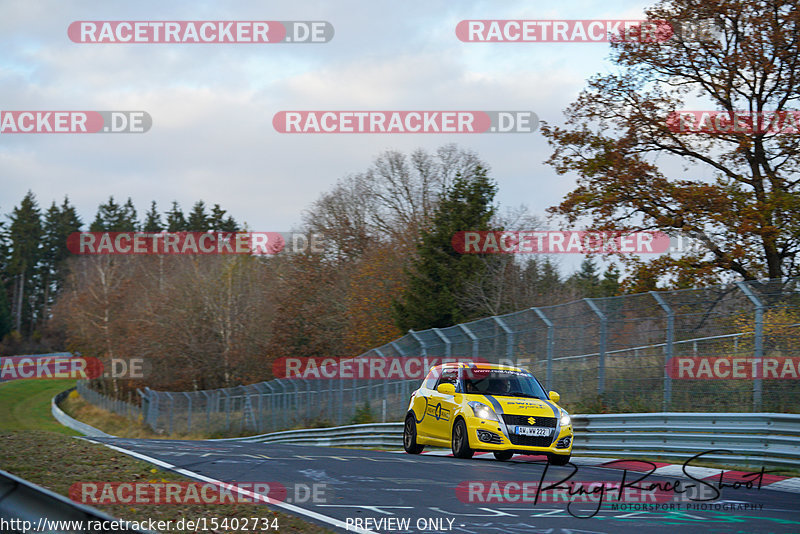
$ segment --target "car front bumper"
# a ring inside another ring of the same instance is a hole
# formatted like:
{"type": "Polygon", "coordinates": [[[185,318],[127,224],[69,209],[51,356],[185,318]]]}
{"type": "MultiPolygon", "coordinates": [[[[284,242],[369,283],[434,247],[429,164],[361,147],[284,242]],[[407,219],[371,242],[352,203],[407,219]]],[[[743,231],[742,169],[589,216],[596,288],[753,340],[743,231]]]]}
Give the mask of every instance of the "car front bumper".
{"type": "Polygon", "coordinates": [[[517,443],[512,442],[510,435],[506,435],[506,430],[496,421],[488,420],[470,416],[466,421],[470,448],[479,451],[515,451],[521,453],[528,453],[541,454],[546,453],[564,455],[571,455],[574,438],[572,425],[561,426],[558,430],[558,435],[556,439],[549,438],[540,440],[549,444],[534,445],[520,444],[521,439],[517,439],[517,443]]]}

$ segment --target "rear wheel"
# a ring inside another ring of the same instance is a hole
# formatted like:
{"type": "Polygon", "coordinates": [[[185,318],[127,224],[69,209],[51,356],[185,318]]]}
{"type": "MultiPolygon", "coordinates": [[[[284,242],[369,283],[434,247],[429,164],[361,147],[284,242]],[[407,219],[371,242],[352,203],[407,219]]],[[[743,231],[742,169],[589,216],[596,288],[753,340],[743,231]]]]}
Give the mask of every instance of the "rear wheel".
{"type": "Polygon", "coordinates": [[[570,455],[548,454],[548,462],[554,465],[562,466],[567,464],[572,456],[570,455]]]}
{"type": "Polygon", "coordinates": [[[422,452],[425,446],[417,444],[416,439],[417,435],[415,418],[413,414],[409,414],[405,421],[403,437],[403,443],[405,451],[410,454],[418,454],[422,452]]]}
{"type": "Polygon", "coordinates": [[[511,451],[495,451],[493,454],[497,460],[504,461],[511,459],[514,453],[511,451]]]}
{"type": "Polygon", "coordinates": [[[467,428],[463,419],[459,419],[454,425],[452,435],[452,447],[453,455],[457,458],[469,459],[474,455],[474,451],[469,446],[467,428]]]}

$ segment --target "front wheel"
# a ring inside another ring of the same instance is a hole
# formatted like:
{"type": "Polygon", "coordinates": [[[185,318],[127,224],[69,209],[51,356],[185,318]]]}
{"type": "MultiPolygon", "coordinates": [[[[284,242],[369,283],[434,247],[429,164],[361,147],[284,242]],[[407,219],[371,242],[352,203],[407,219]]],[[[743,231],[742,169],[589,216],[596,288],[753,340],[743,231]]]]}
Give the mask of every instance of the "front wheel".
{"type": "Polygon", "coordinates": [[[500,461],[506,461],[512,458],[512,457],[514,453],[511,451],[496,451],[493,453],[496,459],[500,461]]]}
{"type": "Polygon", "coordinates": [[[554,465],[561,466],[565,465],[570,461],[571,455],[548,454],[548,462],[554,465]]]}
{"type": "Polygon", "coordinates": [[[410,413],[405,420],[403,439],[404,450],[410,454],[418,454],[422,452],[425,446],[417,444],[416,440],[417,434],[415,417],[410,413]]]}
{"type": "Polygon", "coordinates": [[[467,428],[463,419],[459,419],[455,424],[453,428],[452,439],[452,447],[453,455],[457,458],[469,459],[474,455],[474,451],[469,446],[467,428]]]}

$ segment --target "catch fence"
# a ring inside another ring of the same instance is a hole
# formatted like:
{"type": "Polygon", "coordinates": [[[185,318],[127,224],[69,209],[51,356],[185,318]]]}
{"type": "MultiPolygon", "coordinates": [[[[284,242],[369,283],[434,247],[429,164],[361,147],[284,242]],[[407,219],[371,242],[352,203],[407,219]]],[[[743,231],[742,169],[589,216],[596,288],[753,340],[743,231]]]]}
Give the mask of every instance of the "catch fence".
{"type": "MultiPolygon", "coordinates": [[[[576,413],[672,412],[796,412],[800,403],[800,386],[797,365],[800,354],[800,279],[736,282],[704,288],[654,292],[603,298],[589,298],[558,305],[537,307],[444,328],[415,331],[363,354],[357,358],[425,358],[434,363],[439,359],[477,359],[529,368],[548,389],[560,392],[562,405],[576,413]],[[749,376],[753,362],[762,362],[771,373],[749,376]]],[[[139,390],[141,407],[98,400],[97,393],[87,399],[96,404],[104,402],[119,413],[140,414],[148,425],[160,432],[223,436],[345,424],[402,420],[412,391],[419,386],[421,379],[293,379],[285,378],[231,388],[186,392],[139,390]]]]}

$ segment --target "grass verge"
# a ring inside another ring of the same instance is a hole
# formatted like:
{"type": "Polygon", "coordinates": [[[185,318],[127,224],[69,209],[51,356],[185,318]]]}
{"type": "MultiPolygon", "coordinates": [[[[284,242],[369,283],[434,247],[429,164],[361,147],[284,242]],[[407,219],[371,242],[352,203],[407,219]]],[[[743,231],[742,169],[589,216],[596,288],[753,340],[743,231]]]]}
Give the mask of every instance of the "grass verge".
{"type": "MultiPolygon", "coordinates": [[[[67,497],[70,487],[77,482],[184,482],[191,479],[158,468],[103,446],[73,437],[74,432],[61,426],[50,416],[50,399],[58,393],[74,385],[74,381],[38,380],[26,380],[0,384],[0,468],[67,497]]],[[[324,534],[333,531],[260,504],[246,503],[233,504],[129,505],[91,505],[113,516],[130,521],[197,519],[206,518],[209,522],[214,517],[221,523],[223,518],[242,520],[255,517],[266,518],[270,525],[276,524],[278,528],[268,532],[324,534]]],[[[262,532],[258,530],[228,529],[220,528],[216,533],[262,532]]],[[[174,529],[167,532],[194,533],[198,530],[174,529]]]]}
{"type": "Polygon", "coordinates": [[[50,404],[53,397],[57,394],[75,385],[75,380],[15,380],[7,382],[0,383],[0,429],[7,430],[44,430],[69,435],[78,435],[78,433],[58,423],[51,415],[50,404]]]}

